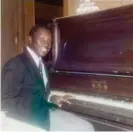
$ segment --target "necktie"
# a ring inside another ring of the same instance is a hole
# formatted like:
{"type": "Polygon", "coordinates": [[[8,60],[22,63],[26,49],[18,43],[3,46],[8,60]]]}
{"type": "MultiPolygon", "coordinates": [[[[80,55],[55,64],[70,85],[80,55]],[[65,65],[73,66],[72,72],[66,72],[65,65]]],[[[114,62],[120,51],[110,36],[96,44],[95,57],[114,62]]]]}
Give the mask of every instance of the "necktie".
{"type": "Polygon", "coordinates": [[[40,59],[39,61],[39,70],[42,77],[43,77],[43,68],[42,70],[43,66],[42,68],[42,63],[40,59]]]}
{"type": "Polygon", "coordinates": [[[45,92],[46,90],[46,86],[43,74],[43,66],[41,60],[39,60],[39,68],[40,74],[43,79],[44,84],[45,88],[45,92]]]}
{"type": "Polygon", "coordinates": [[[46,72],[45,67],[42,62],[43,61],[39,60],[39,67],[40,75],[42,76],[44,83],[45,87],[47,87],[47,83],[48,83],[46,72]],[[44,70],[45,70],[45,71],[44,72],[44,70]]]}

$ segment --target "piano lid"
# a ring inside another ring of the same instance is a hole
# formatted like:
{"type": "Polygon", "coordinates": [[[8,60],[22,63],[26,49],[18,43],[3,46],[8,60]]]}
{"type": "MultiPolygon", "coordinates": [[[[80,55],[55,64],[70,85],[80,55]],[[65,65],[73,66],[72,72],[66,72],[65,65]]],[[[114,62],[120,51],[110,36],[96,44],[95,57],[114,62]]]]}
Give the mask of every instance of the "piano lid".
{"type": "Polygon", "coordinates": [[[60,18],[54,19],[54,45],[55,47],[53,52],[54,62],[54,69],[60,71],[80,72],[83,73],[101,73],[126,75],[133,76],[133,5],[128,6],[97,12],[89,14],[60,18]]]}

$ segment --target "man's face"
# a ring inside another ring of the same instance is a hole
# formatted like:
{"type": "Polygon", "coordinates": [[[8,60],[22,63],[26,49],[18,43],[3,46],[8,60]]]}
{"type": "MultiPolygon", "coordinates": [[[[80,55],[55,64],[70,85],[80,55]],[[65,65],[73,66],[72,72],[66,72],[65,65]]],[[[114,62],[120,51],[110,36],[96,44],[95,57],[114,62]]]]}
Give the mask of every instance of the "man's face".
{"type": "Polygon", "coordinates": [[[33,37],[31,39],[32,46],[37,54],[38,55],[41,57],[47,56],[45,55],[50,51],[51,47],[52,36],[51,35],[50,31],[49,31],[45,29],[41,28],[42,29],[38,29],[37,33],[36,31],[33,37]]]}

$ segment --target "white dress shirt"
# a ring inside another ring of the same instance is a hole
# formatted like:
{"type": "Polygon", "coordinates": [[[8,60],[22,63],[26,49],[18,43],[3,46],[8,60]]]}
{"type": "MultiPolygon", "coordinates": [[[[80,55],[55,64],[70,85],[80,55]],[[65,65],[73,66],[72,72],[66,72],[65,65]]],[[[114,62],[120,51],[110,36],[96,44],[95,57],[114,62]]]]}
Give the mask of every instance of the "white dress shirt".
{"type": "Polygon", "coordinates": [[[31,48],[27,47],[27,49],[35,63],[36,63],[36,64],[39,69],[39,62],[41,61],[42,66],[42,70],[43,78],[44,86],[47,86],[45,85],[49,82],[48,81],[45,70],[44,65],[40,56],[39,58],[36,54],[31,48]]]}

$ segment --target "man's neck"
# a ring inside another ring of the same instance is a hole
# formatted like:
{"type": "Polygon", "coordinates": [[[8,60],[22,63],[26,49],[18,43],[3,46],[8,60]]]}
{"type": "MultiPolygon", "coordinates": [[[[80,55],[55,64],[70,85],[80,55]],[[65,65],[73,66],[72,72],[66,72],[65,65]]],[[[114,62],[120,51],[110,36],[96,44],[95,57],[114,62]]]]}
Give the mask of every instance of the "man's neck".
{"type": "Polygon", "coordinates": [[[37,53],[34,47],[30,45],[27,46],[36,54],[37,57],[38,55],[38,58],[41,58],[37,53]]]}

